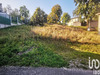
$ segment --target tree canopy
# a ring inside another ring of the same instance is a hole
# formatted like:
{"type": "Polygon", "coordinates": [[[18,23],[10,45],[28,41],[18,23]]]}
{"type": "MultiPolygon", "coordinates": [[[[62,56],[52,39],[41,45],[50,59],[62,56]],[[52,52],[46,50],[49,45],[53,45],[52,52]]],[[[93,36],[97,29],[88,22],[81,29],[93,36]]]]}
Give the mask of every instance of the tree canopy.
{"type": "Polygon", "coordinates": [[[88,21],[88,22],[93,19],[96,15],[94,15],[98,12],[97,11],[100,7],[100,0],[74,0],[76,4],[77,8],[75,10],[73,14],[80,17],[81,18],[85,18],[83,19],[88,21]]]}
{"type": "Polygon", "coordinates": [[[20,9],[21,20],[23,21],[23,19],[25,23],[27,23],[27,19],[29,16],[29,10],[25,7],[27,6],[21,6],[20,9]]]}
{"type": "Polygon", "coordinates": [[[65,25],[70,19],[70,15],[68,13],[64,13],[62,17],[61,18],[62,23],[65,25]]]}
{"type": "Polygon", "coordinates": [[[51,10],[51,12],[48,16],[48,20],[47,18],[48,22],[49,23],[58,23],[56,22],[60,21],[61,16],[62,12],[61,6],[57,4],[58,5],[53,6],[51,10]]]}
{"type": "Polygon", "coordinates": [[[43,25],[44,22],[47,22],[47,15],[44,11],[39,8],[37,8],[34,13],[32,17],[31,18],[31,22],[32,24],[36,24],[43,25]]]}

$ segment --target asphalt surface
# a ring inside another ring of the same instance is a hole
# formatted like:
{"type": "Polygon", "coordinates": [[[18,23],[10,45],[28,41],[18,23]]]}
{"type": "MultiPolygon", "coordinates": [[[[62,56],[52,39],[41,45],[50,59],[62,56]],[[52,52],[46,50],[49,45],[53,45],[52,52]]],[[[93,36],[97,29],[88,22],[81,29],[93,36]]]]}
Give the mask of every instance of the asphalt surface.
{"type": "Polygon", "coordinates": [[[0,75],[93,75],[92,71],[88,70],[77,69],[73,69],[61,68],[52,68],[40,67],[34,68],[36,67],[18,67],[11,66],[7,67],[0,67],[0,75]]]}

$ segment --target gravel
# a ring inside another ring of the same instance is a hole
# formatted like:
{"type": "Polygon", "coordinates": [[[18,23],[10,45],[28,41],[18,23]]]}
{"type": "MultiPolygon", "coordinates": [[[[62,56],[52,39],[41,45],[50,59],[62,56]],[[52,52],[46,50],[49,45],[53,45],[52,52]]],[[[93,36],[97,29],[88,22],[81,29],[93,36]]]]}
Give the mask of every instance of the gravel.
{"type": "Polygon", "coordinates": [[[55,68],[41,67],[25,67],[13,66],[3,67],[5,66],[1,67],[0,68],[0,75],[93,75],[92,71],[88,70],[78,69],[74,69],[60,68],[55,68]]]}

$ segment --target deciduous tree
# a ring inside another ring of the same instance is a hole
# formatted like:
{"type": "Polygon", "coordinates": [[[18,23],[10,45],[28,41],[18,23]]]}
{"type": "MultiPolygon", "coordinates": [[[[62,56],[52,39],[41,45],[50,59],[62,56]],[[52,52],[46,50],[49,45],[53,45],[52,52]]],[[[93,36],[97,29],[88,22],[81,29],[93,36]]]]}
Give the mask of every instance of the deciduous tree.
{"type": "Polygon", "coordinates": [[[74,0],[76,4],[77,8],[75,9],[74,14],[75,15],[79,16],[81,18],[85,18],[83,19],[88,21],[87,22],[89,26],[90,28],[90,26],[89,22],[94,18],[96,13],[97,13],[98,8],[100,8],[100,0],[74,0]]]}
{"type": "Polygon", "coordinates": [[[47,15],[44,11],[39,8],[38,7],[31,18],[31,22],[32,24],[36,24],[43,25],[44,22],[47,22],[47,15]]]}
{"type": "Polygon", "coordinates": [[[57,4],[58,5],[53,6],[51,12],[48,16],[48,20],[47,18],[48,22],[49,23],[58,23],[56,22],[60,21],[61,16],[62,12],[61,6],[57,4]]]}
{"type": "Polygon", "coordinates": [[[28,20],[27,20],[29,16],[29,10],[25,7],[27,6],[21,6],[20,9],[20,13],[21,17],[23,17],[25,21],[26,24],[28,20]]]}
{"type": "Polygon", "coordinates": [[[65,25],[70,19],[70,15],[68,13],[64,13],[62,17],[61,18],[62,23],[65,25]]]}
{"type": "Polygon", "coordinates": [[[48,23],[57,23],[58,19],[58,18],[57,14],[53,13],[50,13],[47,18],[48,23]]]}

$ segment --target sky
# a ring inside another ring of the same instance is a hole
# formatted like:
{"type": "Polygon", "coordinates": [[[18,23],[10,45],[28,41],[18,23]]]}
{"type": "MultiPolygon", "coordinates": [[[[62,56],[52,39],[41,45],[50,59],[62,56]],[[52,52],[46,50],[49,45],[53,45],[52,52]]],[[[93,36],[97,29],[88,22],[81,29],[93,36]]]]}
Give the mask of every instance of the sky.
{"type": "Polygon", "coordinates": [[[59,4],[61,6],[63,13],[66,12],[70,14],[71,18],[73,18],[73,9],[74,11],[76,7],[75,6],[74,0],[0,0],[0,3],[2,3],[2,7],[7,7],[5,6],[9,5],[13,8],[12,9],[18,8],[17,9],[21,8],[19,7],[25,5],[28,9],[30,12],[30,16],[32,16],[37,7],[39,7],[43,10],[48,14],[51,12],[51,9],[54,5],[59,4]]]}

